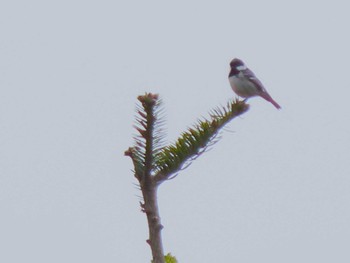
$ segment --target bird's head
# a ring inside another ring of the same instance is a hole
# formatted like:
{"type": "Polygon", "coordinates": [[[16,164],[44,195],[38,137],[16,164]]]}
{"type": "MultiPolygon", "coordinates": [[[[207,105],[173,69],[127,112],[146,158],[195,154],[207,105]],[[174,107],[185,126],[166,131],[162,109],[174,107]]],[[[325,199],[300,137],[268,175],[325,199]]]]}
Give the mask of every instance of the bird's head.
{"type": "Polygon", "coordinates": [[[245,70],[247,68],[242,60],[238,59],[239,58],[234,58],[230,63],[230,65],[231,69],[239,71],[245,70]]]}

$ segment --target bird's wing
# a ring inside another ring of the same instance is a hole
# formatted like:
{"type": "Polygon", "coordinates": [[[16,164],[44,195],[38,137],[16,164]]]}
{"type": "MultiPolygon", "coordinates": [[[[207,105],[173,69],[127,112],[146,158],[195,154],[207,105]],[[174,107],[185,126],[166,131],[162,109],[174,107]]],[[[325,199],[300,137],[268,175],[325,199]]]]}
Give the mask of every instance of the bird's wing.
{"type": "Polygon", "coordinates": [[[250,80],[256,87],[259,91],[263,92],[267,92],[266,91],[262,83],[261,82],[249,68],[247,68],[243,71],[242,72],[246,78],[250,80]]]}

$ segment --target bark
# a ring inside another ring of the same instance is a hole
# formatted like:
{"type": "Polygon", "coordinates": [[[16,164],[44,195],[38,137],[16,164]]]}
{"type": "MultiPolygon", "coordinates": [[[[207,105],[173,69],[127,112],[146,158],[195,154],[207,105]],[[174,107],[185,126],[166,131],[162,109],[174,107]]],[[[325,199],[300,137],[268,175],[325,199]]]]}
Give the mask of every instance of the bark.
{"type": "Polygon", "coordinates": [[[144,200],[144,204],[142,204],[143,211],[146,213],[149,229],[149,238],[147,242],[151,247],[153,259],[153,263],[163,263],[165,262],[164,258],[164,254],[161,235],[161,231],[163,227],[161,223],[157,199],[157,185],[150,180],[150,182],[146,183],[142,189],[143,196],[144,200]]]}

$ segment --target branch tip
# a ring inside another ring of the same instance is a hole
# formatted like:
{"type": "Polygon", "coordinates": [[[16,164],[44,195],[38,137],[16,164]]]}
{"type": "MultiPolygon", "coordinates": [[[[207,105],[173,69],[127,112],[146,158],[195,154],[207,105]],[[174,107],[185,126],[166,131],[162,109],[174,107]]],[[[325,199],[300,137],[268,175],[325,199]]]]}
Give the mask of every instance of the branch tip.
{"type": "Polygon", "coordinates": [[[133,148],[131,147],[129,147],[124,153],[125,156],[129,156],[129,157],[133,158],[133,148]]]}
{"type": "Polygon", "coordinates": [[[139,95],[137,99],[144,105],[150,106],[154,106],[156,103],[159,97],[159,95],[157,94],[149,93],[145,93],[145,95],[140,96],[139,95]]]}

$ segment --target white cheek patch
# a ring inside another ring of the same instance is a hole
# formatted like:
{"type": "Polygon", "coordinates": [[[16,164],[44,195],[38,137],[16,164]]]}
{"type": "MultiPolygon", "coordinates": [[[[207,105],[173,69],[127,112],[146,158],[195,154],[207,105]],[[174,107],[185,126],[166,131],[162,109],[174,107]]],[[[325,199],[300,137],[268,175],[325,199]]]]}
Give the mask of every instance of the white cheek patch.
{"type": "Polygon", "coordinates": [[[248,68],[244,65],[242,65],[237,67],[236,66],[237,70],[242,71],[242,70],[246,70],[248,68]]]}

